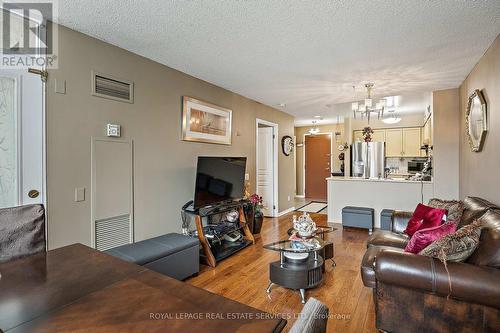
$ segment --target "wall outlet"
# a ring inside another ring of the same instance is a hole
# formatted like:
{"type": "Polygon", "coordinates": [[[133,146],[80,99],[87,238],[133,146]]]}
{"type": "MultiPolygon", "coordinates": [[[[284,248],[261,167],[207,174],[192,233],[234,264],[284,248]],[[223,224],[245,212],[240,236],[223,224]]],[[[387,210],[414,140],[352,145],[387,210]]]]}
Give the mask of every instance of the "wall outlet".
{"type": "Polygon", "coordinates": [[[55,92],[59,94],[66,94],[66,81],[62,79],[55,79],[55,92]]]}
{"type": "Polygon", "coordinates": [[[291,196],[288,196],[288,201],[291,201],[291,196]]]}

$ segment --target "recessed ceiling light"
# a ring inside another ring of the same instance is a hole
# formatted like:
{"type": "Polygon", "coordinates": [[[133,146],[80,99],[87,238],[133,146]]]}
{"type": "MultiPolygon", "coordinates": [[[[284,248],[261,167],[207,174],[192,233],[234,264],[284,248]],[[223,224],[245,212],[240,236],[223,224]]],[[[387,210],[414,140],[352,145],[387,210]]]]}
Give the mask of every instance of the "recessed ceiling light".
{"type": "Polygon", "coordinates": [[[314,117],[314,118],[319,119],[323,118],[322,117],[322,116],[317,115],[315,116],[314,117]]]}
{"type": "Polygon", "coordinates": [[[279,103],[278,106],[281,107],[286,107],[286,104],[284,103],[279,103]]]}

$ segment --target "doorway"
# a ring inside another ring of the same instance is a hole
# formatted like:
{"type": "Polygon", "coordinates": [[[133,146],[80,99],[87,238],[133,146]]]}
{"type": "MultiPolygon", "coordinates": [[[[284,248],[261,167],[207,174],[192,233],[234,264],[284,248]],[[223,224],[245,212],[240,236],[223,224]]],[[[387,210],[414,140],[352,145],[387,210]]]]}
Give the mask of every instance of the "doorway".
{"type": "Polygon", "coordinates": [[[39,75],[30,73],[24,70],[0,70],[0,208],[10,207],[31,204],[45,204],[45,134],[44,85],[39,75]]]}
{"type": "Polygon", "coordinates": [[[259,119],[256,119],[256,193],[263,198],[263,216],[274,217],[278,216],[278,129],[278,125],[274,123],[259,119]]]}
{"type": "Polygon", "coordinates": [[[331,177],[332,161],[332,133],[320,133],[315,135],[307,134],[304,137],[304,181],[305,197],[309,199],[324,201],[327,202],[327,183],[326,178],[331,177]]]}

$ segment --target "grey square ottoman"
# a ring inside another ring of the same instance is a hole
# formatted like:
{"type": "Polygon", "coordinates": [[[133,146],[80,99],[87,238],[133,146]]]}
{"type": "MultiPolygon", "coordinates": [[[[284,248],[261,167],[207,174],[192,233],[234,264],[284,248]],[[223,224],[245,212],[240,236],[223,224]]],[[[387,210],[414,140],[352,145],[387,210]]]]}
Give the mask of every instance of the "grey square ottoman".
{"type": "Polygon", "coordinates": [[[364,228],[369,230],[369,234],[371,234],[374,227],[374,208],[361,207],[347,206],[342,209],[342,223],[343,227],[349,227],[364,228]]]}
{"type": "Polygon", "coordinates": [[[171,233],[157,237],[118,247],[104,251],[106,253],[126,261],[140,265],[152,270],[177,279],[182,280],[199,272],[199,240],[191,237],[175,233],[171,233]]]}

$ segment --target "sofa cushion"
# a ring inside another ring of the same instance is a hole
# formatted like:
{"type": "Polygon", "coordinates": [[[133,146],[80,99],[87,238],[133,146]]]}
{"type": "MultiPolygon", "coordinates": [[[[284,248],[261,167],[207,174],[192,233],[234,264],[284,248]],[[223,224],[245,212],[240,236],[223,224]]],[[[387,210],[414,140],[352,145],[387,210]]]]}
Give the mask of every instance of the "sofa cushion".
{"type": "Polygon", "coordinates": [[[443,200],[435,198],[429,201],[428,206],[435,208],[443,209],[447,211],[447,221],[455,221],[457,224],[461,219],[465,208],[463,202],[458,200],[443,200]]]}
{"type": "Polygon", "coordinates": [[[467,262],[475,265],[488,266],[496,268],[500,268],[500,210],[489,210],[478,219],[483,222],[483,228],[481,232],[480,240],[478,246],[467,262]]]}
{"type": "Polygon", "coordinates": [[[405,248],[405,252],[418,253],[436,240],[440,239],[448,234],[452,233],[456,231],[456,224],[453,222],[448,222],[441,225],[435,227],[423,229],[419,230],[413,235],[405,248]]]}
{"type": "Polygon", "coordinates": [[[482,222],[478,220],[471,224],[463,227],[454,233],[448,235],[434,242],[419,253],[421,255],[437,258],[443,261],[461,262],[465,261],[475,250],[479,243],[482,226],[482,222]]]}
{"type": "Polygon", "coordinates": [[[373,246],[368,248],[364,255],[361,265],[361,274],[363,282],[366,287],[375,288],[376,286],[375,268],[374,265],[376,258],[382,251],[388,251],[404,253],[404,249],[385,246],[373,246]]]}
{"type": "Polygon", "coordinates": [[[410,220],[406,229],[405,228],[405,233],[411,236],[418,230],[423,229],[435,227],[440,225],[444,217],[447,213],[446,209],[435,208],[421,204],[419,203],[416,208],[411,219],[410,220]]]}
{"type": "Polygon", "coordinates": [[[375,246],[386,246],[398,248],[403,249],[405,248],[409,240],[408,235],[396,233],[389,231],[382,230],[378,230],[368,237],[367,244],[368,247],[375,246]]]}
{"type": "Polygon", "coordinates": [[[496,209],[500,209],[499,207],[488,201],[480,198],[474,197],[466,197],[463,202],[465,207],[463,215],[461,220],[458,225],[458,228],[460,228],[471,223],[475,220],[482,216],[489,208],[496,209]]]}

